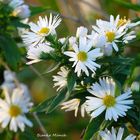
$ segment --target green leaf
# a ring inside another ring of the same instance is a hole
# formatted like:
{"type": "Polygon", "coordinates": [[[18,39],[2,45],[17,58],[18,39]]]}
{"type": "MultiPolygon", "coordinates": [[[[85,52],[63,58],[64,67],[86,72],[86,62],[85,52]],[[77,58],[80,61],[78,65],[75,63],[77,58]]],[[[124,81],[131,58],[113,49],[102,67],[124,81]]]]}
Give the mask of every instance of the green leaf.
{"type": "Polygon", "coordinates": [[[95,118],[90,121],[87,127],[84,135],[83,140],[90,140],[93,136],[94,134],[100,130],[100,126],[104,120],[104,115],[101,115],[95,118]]]}
{"type": "Polygon", "coordinates": [[[55,97],[56,96],[54,96],[50,98],[45,100],[39,104],[35,107],[34,107],[29,111],[34,112],[45,112],[48,108],[51,103],[55,97]]]}
{"type": "Polygon", "coordinates": [[[133,95],[134,104],[138,106],[137,107],[140,109],[140,93],[138,92],[133,92],[132,97],[133,95]]]}
{"type": "Polygon", "coordinates": [[[20,62],[20,60],[21,56],[18,48],[15,42],[14,41],[9,35],[5,34],[4,36],[0,36],[0,47],[2,50],[4,55],[7,62],[13,69],[17,69],[17,67],[20,62]]]}
{"type": "Polygon", "coordinates": [[[121,0],[115,0],[113,1],[124,7],[130,9],[137,11],[140,11],[140,5],[136,4],[134,4],[121,0]]]}
{"type": "Polygon", "coordinates": [[[71,93],[74,87],[76,80],[76,74],[72,71],[71,70],[68,74],[67,81],[67,86],[69,93],[71,93]]]}
{"type": "Polygon", "coordinates": [[[17,27],[24,28],[29,28],[29,25],[23,23],[18,20],[20,19],[14,19],[16,20],[12,20],[11,23],[13,25],[17,28],[17,27]]]}
{"type": "Polygon", "coordinates": [[[59,105],[67,96],[67,91],[68,90],[64,89],[60,91],[57,95],[45,100],[46,101],[44,101],[37,106],[31,109],[31,112],[44,112],[49,113],[56,109],[59,105]]]}
{"type": "Polygon", "coordinates": [[[62,89],[58,94],[52,101],[48,108],[47,112],[45,113],[50,113],[58,107],[62,102],[63,101],[68,98],[67,94],[68,96],[67,91],[67,89],[65,88],[66,89],[62,89]]]}

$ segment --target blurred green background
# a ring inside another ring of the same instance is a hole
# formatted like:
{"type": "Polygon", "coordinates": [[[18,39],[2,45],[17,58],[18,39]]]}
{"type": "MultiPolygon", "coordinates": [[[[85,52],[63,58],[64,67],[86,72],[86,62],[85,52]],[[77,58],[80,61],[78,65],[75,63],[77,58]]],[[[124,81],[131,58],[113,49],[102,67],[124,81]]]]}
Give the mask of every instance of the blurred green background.
{"type": "MultiPolygon", "coordinates": [[[[78,26],[85,26],[91,29],[91,24],[95,24],[95,20],[99,18],[105,19],[109,19],[109,15],[111,14],[115,15],[119,14],[123,17],[125,16],[131,19],[139,19],[140,13],[140,9],[135,11],[131,8],[130,11],[129,6],[125,3],[130,2],[139,6],[140,6],[140,0],[25,0],[31,6],[41,6],[45,8],[44,12],[30,18],[30,20],[35,21],[37,20],[39,15],[47,15],[51,12],[55,14],[59,13],[63,19],[62,24],[58,27],[57,31],[59,38],[74,35],[78,26]]],[[[41,120],[49,134],[66,134],[66,137],[51,137],[52,140],[79,140],[82,133],[86,127],[90,118],[89,117],[81,118],[80,113],[76,119],[74,116],[74,112],[65,112],[59,108],[57,110],[52,112],[50,115],[42,114],[38,114],[41,120]]],[[[35,105],[48,98],[49,98],[57,93],[53,87],[52,76],[58,72],[56,71],[50,74],[46,73],[49,68],[54,63],[50,62],[41,62],[32,66],[27,66],[21,69],[21,70],[18,74],[19,80],[29,85],[29,86],[35,105]]],[[[135,56],[136,52],[140,52],[139,42],[139,38],[137,41],[130,46],[125,50],[125,54],[135,56]]],[[[35,134],[42,133],[38,126],[34,126],[35,134]]],[[[48,138],[38,138],[42,140],[48,138]]],[[[139,73],[138,69],[136,74],[139,73]]],[[[140,36],[138,32],[138,37],[140,36]]]]}

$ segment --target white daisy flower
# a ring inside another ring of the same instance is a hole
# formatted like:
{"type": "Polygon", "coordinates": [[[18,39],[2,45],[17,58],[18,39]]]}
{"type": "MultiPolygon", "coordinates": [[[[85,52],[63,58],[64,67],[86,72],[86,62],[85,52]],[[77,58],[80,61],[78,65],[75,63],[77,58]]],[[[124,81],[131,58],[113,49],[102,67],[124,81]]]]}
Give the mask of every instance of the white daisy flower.
{"type": "Polygon", "coordinates": [[[67,77],[69,72],[68,68],[64,67],[61,67],[59,72],[57,74],[59,75],[53,76],[53,81],[55,82],[54,87],[58,87],[57,90],[58,91],[64,88],[67,84],[67,77]]]}
{"type": "Polygon", "coordinates": [[[110,78],[102,78],[104,79],[99,79],[99,83],[96,83],[92,85],[90,89],[87,90],[95,97],[87,96],[89,97],[85,97],[89,100],[86,100],[86,110],[90,112],[91,117],[94,118],[98,116],[103,112],[106,111],[105,116],[105,120],[109,120],[114,119],[116,122],[119,117],[121,117],[126,116],[126,112],[131,108],[130,104],[131,106],[133,104],[133,100],[129,99],[132,96],[131,93],[130,89],[122,94],[116,97],[115,96],[115,82],[110,78]]]}
{"type": "Polygon", "coordinates": [[[88,76],[89,76],[89,70],[91,70],[94,74],[97,68],[100,68],[100,65],[96,63],[95,62],[96,58],[97,58],[103,55],[100,51],[100,48],[93,49],[92,46],[92,42],[87,40],[86,38],[80,37],[79,40],[79,44],[76,44],[76,43],[72,45],[73,51],[68,51],[64,52],[64,54],[70,57],[72,57],[68,60],[74,62],[73,66],[71,67],[75,67],[75,73],[77,73],[78,78],[81,75],[82,71],[88,76]]]}
{"type": "Polygon", "coordinates": [[[76,99],[72,99],[68,101],[62,103],[61,106],[62,106],[61,109],[65,109],[66,113],[68,111],[73,111],[74,109],[75,113],[74,115],[75,115],[76,118],[78,113],[79,107],[81,111],[81,116],[84,117],[85,115],[86,110],[85,109],[85,104],[83,103],[80,107],[80,99],[74,98],[76,99]]]}
{"type": "Polygon", "coordinates": [[[87,37],[88,29],[82,26],[81,26],[77,28],[76,37],[87,37]]]}
{"type": "Polygon", "coordinates": [[[36,24],[32,22],[30,23],[29,24],[31,32],[30,30],[30,32],[26,32],[22,37],[23,38],[23,42],[28,46],[35,46],[40,42],[42,43],[44,41],[45,37],[51,34],[54,34],[55,32],[56,27],[60,24],[61,20],[58,15],[53,17],[52,18],[52,14],[50,14],[49,20],[46,15],[45,18],[43,18],[40,16],[39,15],[39,19],[36,24]]]}
{"type": "Polygon", "coordinates": [[[98,20],[96,22],[97,26],[93,26],[93,30],[97,33],[98,33],[99,36],[105,36],[106,38],[106,42],[105,46],[107,47],[111,45],[112,45],[112,49],[113,47],[114,49],[117,53],[119,49],[117,44],[118,42],[122,42],[122,39],[124,43],[128,43],[128,41],[129,41],[136,37],[135,35],[128,32],[128,29],[133,26],[132,25],[128,20],[124,19],[120,19],[120,16],[118,15],[115,20],[114,18],[111,14],[110,19],[110,21],[98,20]]]}
{"type": "Polygon", "coordinates": [[[100,134],[100,135],[102,139],[103,140],[135,140],[136,136],[132,135],[133,134],[128,135],[125,139],[123,138],[124,128],[119,128],[118,133],[116,131],[113,126],[111,131],[110,132],[107,128],[105,131],[101,131],[100,134]]]}
{"type": "Polygon", "coordinates": [[[17,7],[13,10],[12,14],[13,16],[23,18],[21,19],[28,18],[30,15],[30,10],[28,5],[23,4],[23,5],[17,7]]]}
{"type": "Polygon", "coordinates": [[[25,114],[29,112],[30,106],[31,108],[30,100],[29,98],[25,98],[23,95],[23,91],[22,90],[17,88],[18,89],[14,89],[11,98],[8,93],[6,88],[4,91],[5,96],[6,100],[0,99],[0,120],[1,126],[2,128],[6,128],[9,123],[9,129],[12,131],[17,132],[19,127],[21,131],[24,131],[26,125],[30,127],[32,127],[32,123],[26,118],[25,114]]]}
{"type": "Polygon", "coordinates": [[[105,36],[107,41],[106,45],[111,44],[115,51],[117,52],[119,50],[117,44],[115,43],[119,42],[119,38],[123,36],[126,32],[125,28],[126,27],[122,26],[119,28],[114,24],[109,23],[111,22],[106,22],[101,20],[97,20],[97,23],[96,21],[97,26],[93,26],[93,30],[97,32],[99,35],[103,35],[105,36]]]}
{"type": "Polygon", "coordinates": [[[52,51],[54,51],[54,49],[50,47],[48,43],[40,43],[35,47],[30,47],[27,52],[27,58],[31,60],[32,61],[27,62],[28,65],[42,61],[41,60],[41,58],[40,58],[42,53],[45,52],[43,53],[48,53],[52,51]]]}

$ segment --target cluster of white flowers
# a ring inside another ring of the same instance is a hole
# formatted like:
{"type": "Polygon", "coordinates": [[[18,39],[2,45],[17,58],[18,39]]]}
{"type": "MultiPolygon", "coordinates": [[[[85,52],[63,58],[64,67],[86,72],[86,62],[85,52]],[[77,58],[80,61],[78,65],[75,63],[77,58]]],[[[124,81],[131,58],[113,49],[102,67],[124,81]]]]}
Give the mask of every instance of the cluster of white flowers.
{"type": "MultiPolygon", "coordinates": [[[[102,59],[106,56],[110,56],[120,51],[122,46],[123,46],[136,37],[135,32],[130,29],[140,23],[140,22],[133,23],[125,18],[121,19],[119,15],[115,18],[111,15],[110,17],[110,21],[98,20],[96,22],[96,26],[92,26],[92,30],[91,33],[88,33],[88,29],[82,26],[78,28],[75,36],[72,36],[67,39],[65,38],[57,39],[59,43],[53,47],[54,43],[47,39],[50,37],[54,37],[56,42],[57,37],[56,32],[56,27],[60,24],[61,20],[57,15],[53,17],[51,13],[49,19],[46,17],[44,18],[40,17],[36,24],[31,22],[29,23],[30,31],[27,31],[23,36],[22,34],[23,41],[28,47],[27,53],[27,57],[30,61],[26,64],[36,63],[42,60],[42,54],[50,54],[50,57],[58,53],[59,55],[57,62],[65,59],[62,64],[59,71],[56,76],[53,76],[53,81],[55,82],[54,87],[58,87],[57,91],[61,90],[65,87],[67,87],[68,81],[68,75],[71,70],[76,74],[79,83],[86,77],[93,77],[96,75],[96,71],[102,67],[98,60],[102,59]]],[[[81,112],[81,116],[84,117],[86,112],[91,118],[95,118],[104,112],[105,114],[105,120],[113,120],[117,122],[118,118],[126,116],[127,111],[132,108],[133,100],[131,99],[132,93],[130,89],[128,89],[124,92],[120,94],[116,93],[116,84],[113,78],[105,77],[99,78],[99,82],[94,82],[89,88],[90,83],[86,88],[86,92],[93,94],[90,96],[85,96],[84,102],[78,98],[73,98],[61,104],[61,109],[65,109],[65,111],[75,111],[75,118],[77,115],[79,109],[81,112]]],[[[120,135],[119,139],[122,139],[123,129],[120,128],[117,137],[113,127],[112,131],[112,135],[109,131],[99,133],[104,140],[118,140],[118,135],[120,135]]],[[[136,137],[130,135],[124,140],[132,140],[136,137]]],[[[78,83],[76,82],[73,90],[76,90],[78,83]]]]}
{"type": "Polygon", "coordinates": [[[29,91],[26,85],[22,83],[16,83],[15,78],[15,73],[6,70],[5,72],[4,70],[4,81],[1,87],[3,91],[4,97],[4,99],[1,98],[0,101],[0,120],[1,126],[2,128],[6,128],[9,124],[9,129],[12,131],[17,132],[18,130],[19,127],[21,131],[24,131],[26,125],[30,127],[33,125],[31,121],[27,119],[26,115],[29,111],[33,104],[34,103],[30,102],[31,98],[30,99],[29,91]]]}
{"type": "Polygon", "coordinates": [[[0,0],[2,2],[9,5],[13,10],[12,15],[16,17],[20,17],[22,19],[28,18],[30,15],[30,10],[28,5],[24,3],[24,0],[0,0]]]}
{"type": "Polygon", "coordinates": [[[22,35],[23,41],[26,44],[28,52],[27,53],[27,58],[31,60],[31,61],[26,64],[30,64],[35,63],[41,61],[41,59],[40,57],[43,52],[45,53],[49,53],[55,49],[51,48],[49,43],[45,41],[45,37],[56,34],[55,28],[60,24],[61,20],[60,18],[59,20],[59,16],[52,17],[52,14],[50,14],[49,20],[46,15],[45,18],[39,17],[39,20],[36,24],[32,22],[29,23],[30,29],[32,31],[27,31],[22,35]]]}

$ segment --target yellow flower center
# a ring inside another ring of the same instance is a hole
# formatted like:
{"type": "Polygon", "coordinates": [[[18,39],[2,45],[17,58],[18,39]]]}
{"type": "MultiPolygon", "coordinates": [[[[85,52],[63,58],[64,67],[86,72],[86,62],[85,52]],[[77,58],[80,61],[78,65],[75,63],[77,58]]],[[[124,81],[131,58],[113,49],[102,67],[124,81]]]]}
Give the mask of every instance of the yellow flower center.
{"type": "Polygon", "coordinates": [[[120,19],[119,20],[117,24],[117,27],[123,26],[124,25],[129,21],[125,19],[127,18],[125,17],[120,19]]]}
{"type": "Polygon", "coordinates": [[[110,95],[106,95],[103,100],[104,105],[107,107],[113,107],[114,106],[116,102],[115,97],[114,97],[110,95]]]}
{"type": "Polygon", "coordinates": [[[78,60],[82,61],[82,62],[86,61],[88,57],[86,52],[82,51],[80,51],[77,56],[78,60]]]}
{"type": "Polygon", "coordinates": [[[45,27],[43,27],[43,29],[42,27],[38,33],[41,34],[48,34],[50,30],[49,28],[45,27]]]}
{"type": "Polygon", "coordinates": [[[115,38],[115,33],[113,32],[106,32],[106,35],[108,42],[112,42],[115,38]]]}
{"type": "Polygon", "coordinates": [[[22,113],[21,108],[17,105],[11,105],[10,110],[9,108],[9,113],[11,116],[12,117],[16,117],[22,113]]]}

